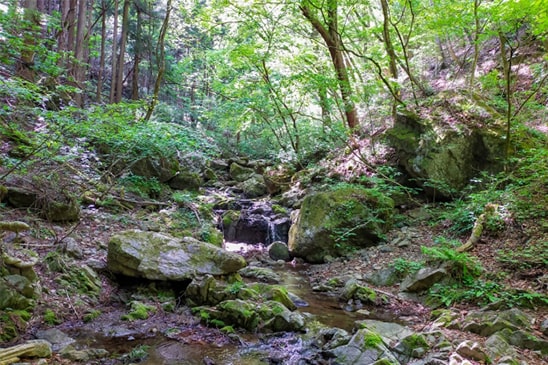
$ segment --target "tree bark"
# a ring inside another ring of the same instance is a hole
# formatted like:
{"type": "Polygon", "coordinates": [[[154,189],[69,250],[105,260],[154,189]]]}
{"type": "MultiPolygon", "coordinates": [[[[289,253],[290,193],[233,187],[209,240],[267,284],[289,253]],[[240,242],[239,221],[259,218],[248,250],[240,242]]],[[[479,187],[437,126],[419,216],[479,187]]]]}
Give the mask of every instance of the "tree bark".
{"type": "Polygon", "coordinates": [[[342,101],[344,106],[344,112],[346,121],[348,128],[354,131],[359,125],[356,108],[352,100],[353,94],[347,66],[344,58],[342,41],[339,33],[338,24],[338,11],[337,0],[327,0],[326,5],[325,24],[321,22],[317,16],[313,13],[311,4],[309,0],[301,0],[299,7],[304,17],[310,22],[312,26],[320,35],[324,41],[329,51],[330,55],[336,74],[342,101]]]}
{"type": "Polygon", "coordinates": [[[122,100],[122,96],[124,80],[124,75],[125,55],[127,40],[129,24],[129,10],[130,0],[124,0],[122,19],[122,26],[117,68],[116,81],[116,90],[114,102],[118,103],[122,100]]]}
{"type": "Polygon", "coordinates": [[[16,74],[20,77],[30,82],[34,82],[35,76],[34,63],[36,39],[39,33],[41,21],[41,15],[37,7],[37,0],[27,0],[23,1],[24,11],[23,17],[24,19],[23,28],[23,46],[21,51],[20,58],[16,66],[16,74]]]}
{"type": "Polygon", "coordinates": [[[111,84],[110,95],[109,99],[110,103],[115,103],[116,96],[116,92],[117,82],[116,84],[118,70],[117,69],[117,57],[116,57],[118,49],[118,14],[119,2],[118,0],[114,0],[113,30],[112,45],[112,57],[111,84]]]}
{"type": "Polygon", "coordinates": [[[166,14],[161,28],[157,46],[158,61],[159,65],[158,72],[154,86],[153,96],[146,114],[144,120],[148,121],[152,115],[153,112],[158,101],[159,92],[161,83],[165,72],[165,38],[167,30],[169,23],[170,14],[172,9],[172,0],[167,0],[167,5],[166,14]]]}

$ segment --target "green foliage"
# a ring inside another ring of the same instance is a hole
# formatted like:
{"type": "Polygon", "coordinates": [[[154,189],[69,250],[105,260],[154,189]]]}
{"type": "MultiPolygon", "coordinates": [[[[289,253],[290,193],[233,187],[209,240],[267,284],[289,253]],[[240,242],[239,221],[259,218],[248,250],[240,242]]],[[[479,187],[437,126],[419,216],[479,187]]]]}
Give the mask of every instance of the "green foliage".
{"type": "Polygon", "coordinates": [[[91,309],[85,313],[83,317],[83,321],[87,323],[92,321],[100,316],[102,312],[99,310],[95,309],[91,309]]]}
{"type": "Polygon", "coordinates": [[[501,262],[505,266],[512,269],[524,270],[534,268],[539,268],[548,269],[548,240],[537,244],[527,244],[526,246],[510,250],[499,250],[497,253],[497,261],[501,262]]]}
{"type": "Polygon", "coordinates": [[[130,312],[126,314],[122,315],[121,319],[129,321],[140,320],[148,319],[151,313],[155,312],[156,308],[153,306],[147,305],[141,302],[137,301],[132,301],[130,304],[130,312]]]}
{"type": "Polygon", "coordinates": [[[51,309],[50,310],[49,308],[44,311],[43,318],[44,322],[49,325],[56,325],[61,323],[62,321],[58,318],[56,313],[51,309]]]}
{"type": "Polygon", "coordinates": [[[463,285],[457,283],[450,285],[435,284],[428,295],[435,300],[448,307],[457,303],[465,303],[482,306],[497,303],[497,307],[517,307],[535,308],[541,306],[548,307],[548,296],[544,294],[517,290],[505,287],[498,283],[491,281],[476,280],[463,285]]]}
{"type": "Polygon", "coordinates": [[[477,258],[465,253],[458,253],[455,249],[448,247],[428,247],[422,246],[421,250],[423,254],[436,261],[440,261],[445,265],[452,276],[454,278],[461,282],[467,283],[471,282],[482,273],[483,270],[477,258]]]}
{"type": "Polygon", "coordinates": [[[420,262],[412,261],[399,257],[394,260],[390,265],[390,267],[393,267],[399,277],[404,277],[410,274],[412,274],[424,267],[424,264],[420,262]]]}
{"type": "Polygon", "coordinates": [[[136,175],[130,174],[120,178],[119,182],[122,186],[126,187],[127,191],[135,193],[144,198],[158,198],[163,188],[162,184],[155,178],[148,178],[136,175]]]}
{"type": "Polygon", "coordinates": [[[241,289],[245,287],[245,283],[242,281],[234,281],[233,283],[229,285],[226,289],[229,293],[235,295],[239,293],[241,289]]]}
{"type": "Polygon", "coordinates": [[[138,363],[144,360],[148,357],[148,353],[150,349],[150,346],[144,345],[139,345],[135,347],[130,351],[130,352],[122,357],[123,363],[126,364],[133,364],[138,363]]]}

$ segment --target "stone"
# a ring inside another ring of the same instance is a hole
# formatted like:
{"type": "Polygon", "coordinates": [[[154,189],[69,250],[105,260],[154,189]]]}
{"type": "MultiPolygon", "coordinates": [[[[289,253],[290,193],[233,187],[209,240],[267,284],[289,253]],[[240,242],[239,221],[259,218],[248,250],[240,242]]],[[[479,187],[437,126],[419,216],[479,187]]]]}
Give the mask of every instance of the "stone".
{"type": "Polygon", "coordinates": [[[420,292],[424,291],[428,289],[448,276],[447,271],[442,268],[431,268],[427,267],[421,269],[405,278],[400,285],[400,290],[410,292],[420,292]]]}
{"type": "Polygon", "coordinates": [[[250,199],[258,198],[267,194],[267,190],[263,176],[258,174],[254,174],[250,176],[245,180],[236,186],[241,189],[246,197],[250,199]]]}
{"type": "Polygon", "coordinates": [[[391,199],[374,190],[357,187],[349,186],[330,191],[311,194],[306,196],[290,229],[288,246],[292,256],[299,257],[311,263],[323,263],[327,255],[338,257],[346,255],[351,249],[367,247],[378,243],[386,230],[391,226],[394,205],[391,199]]]}
{"type": "Polygon", "coordinates": [[[272,260],[276,260],[290,261],[291,258],[287,244],[283,242],[279,241],[275,241],[267,247],[267,249],[269,256],[272,260]]]}
{"type": "Polygon", "coordinates": [[[29,340],[22,344],[6,348],[0,348],[0,364],[10,364],[14,363],[18,361],[22,358],[48,358],[52,356],[52,351],[51,344],[44,340],[29,340]]]}
{"type": "Polygon", "coordinates": [[[548,341],[542,339],[537,337],[531,333],[526,331],[520,330],[511,330],[506,328],[498,332],[498,333],[505,338],[508,343],[514,346],[524,349],[529,349],[535,351],[539,351],[543,355],[548,355],[548,341]]]}
{"type": "Polygon", "coordinates": [[[64,250],[67,255],[77,259],[81,259],[84,257],[84,253],[82,248],[80,244],[77,242],[75,238],[71,237],[67,237],[63,240],[64,250]]]}
{"type": "Polygon", "coordinates": [[[77,221],[80,216],[80,206],[77,199],[73,197],[66,196],[63,200],[52,200],[47,202],[42,208],[42,214],[48,221],[53,222],[66,222],[77,221]]]}
{"type": "Polygon", "coordinates": [[[271,269],[263,267],[253,266],[250,265],[246,267],[239,270],[239,274],[244,277],[252,278],[263,282],[272,283],[276,284],[281,282],[281,277],[271,269]]]}
{"type": "Polygon", "coordinates": [[[26,277],[19,275],[7,275],[0,278],[0,310],[7,309],[9,308],[15,310],[25,310],[34,307],[35,303],[35,288],[31,282],[26,277]]]}
{"type": "Polygon", "coordinates": [[[199,241],[190,237],[181,239],[157,232],[145,232],[137,230],[129,230],[113,235],[109,241],[107,257],[107,267],[113,273],[132,277],[145,278],[150,280],[173,281],[181,281],[190,280],[199,275],[209,274],[214,275],[223,275],[236,272],[247,265],[245,259],[236,253],[228,252],[211,244],[199,241]]]}
{"type": "Polygon", "coordinates": [[[53,329],[41,330],[35,333],[36,338],[44,340],[50,343],[52,347],[52,352],[60,352],[69,345],[73,344],[76,340],[72,338],[65,333],[58,329],[52,328],[53,329]]]}
{"type": "Polygon", "coordinates": [[[178,171],[172,178],[167,181],[167,183],[172,189],[179,190],[185,190],[196,191],[204,184],[203,180],[198,173],[191,172],[187,171],[178,171]]]}
{"type": "Polygon", "coordinates": [[[61,353],[62,357],[69,360],[81,363],[88,363],[92,360],[105,358],[109,356],[109,352],[104,349],[95,349],[91,348],[79,350],[75,349],[71,346],[67,346],[61,353]]]}
{"type": "MultiPolygon", "coordinates": [[[[232,179],[239,182],[243,182],[255,175],[255,172],[253,168],[245,167],[235,162],[234,162],[230,164],[229,172],[232,179]]],[[[265,189],[266,191],[266,186],[265,189]]]]}
{"type": "Polygon", "coordinates": [[[376,320],[362,320],[355,323],[361,328],[365,328],[375,332],[379,334],[382,338],[385,343],[396,343],[400,341],[409,336],[413,335],[414,332],[409,328],[405,326],[395,323],[391,322],[387,322],[376,320]]]}
{"type": "Polygon", "coordinates": [[[461,323],[461,329],[465,331],[476,333],[482,336],[487,337],[495,333],[504,329],[508,329],[512,331],[516,331],[520,329],[529,329],[531,325],[531,318],[524,312],[516,308],[514,308],[504,311],[475,311],[468,314],[461,323]]]}
{"type": "Polygon", "coordinates": [[[365,274],[363,279],[370,284],[377,286],[391,286],[398,282],[399,278],[398,273],[394,267],[390,267],[386,268],[383,268],[379,270],[374,271],[370,271],[365,274]]]}
{"type": "Polygon", "coordinates": [[[175,157],[171,158],[159,157],[160,158],[144,157],[132,163],[129,170],[135,175],[141,176],[147,178],[156,178],[158,181],[163,183],[168,181],[176,175],[180,168],[179,163],[175,157]]]}
{"type": "Polygon", "coordinates": [[[496,360],[503,357],[507,356],[514,359],[518,358],[518,354],[515,348],[508,343],[502,335],[498,333],[493,333],[485,342],[486,352],[492,360],[496,360]]]}
{"type": "Polygon", "coordinates": [[[376,292],[372,289],[365,286],[361,285],[354,279],[351,279],[346,282],[344,287],[340,295],[340,299],[343,301],[347,301],[353,299],[358,300],[363,303],[375,303],[377,299],[376,292]]]}
{"type": "Polygon", "coordinates": [[[449,198],[462,189],[481,171],[499,172],[503,167],[500,156],[504,156],[505,142],[505,131],[502,116],[487,104],[480,95],[467,91],[450,90],[438,94],[432,98],[427,109],[419,110],[419,115],[408,111],[403,111],[397,117],[393,127],[387,133],[389,143],[395,148],[400,164],[414,181],[423,187],[428,194],[435,198],[449,198]]]}
{"type": "Polygon", "coordinates": [[[331,351],[338,363],[359,365],[364,364],[374,364],[378,362],[378,364],[398,364],[400,363],[387,347],[386,342],[376,331],[364,328],[357,331],[350,340],[347,345],[337,347],[331,351]]]}
{"type": "Polygon", "coordinates": [[[540,329],[544,335],[548,337],[548,319],[544,319],[541,324],[540,327],[540,329]]]}
{"type": "Polygon", "coordinates": [[[482,362],[487,360],[488,356],[478,342],[467,340],[462,342],[457,346],[456,351],[457,353],[465,358],[482,362]]]}
{"type": "Polygon", "coordinates": [[[7,187],[7,200],[9,204],[16,208],[22,208],[35,207],[37,204],[38,195],[36,192],[28,190],[23,188],[13,187],[7,187]]]}

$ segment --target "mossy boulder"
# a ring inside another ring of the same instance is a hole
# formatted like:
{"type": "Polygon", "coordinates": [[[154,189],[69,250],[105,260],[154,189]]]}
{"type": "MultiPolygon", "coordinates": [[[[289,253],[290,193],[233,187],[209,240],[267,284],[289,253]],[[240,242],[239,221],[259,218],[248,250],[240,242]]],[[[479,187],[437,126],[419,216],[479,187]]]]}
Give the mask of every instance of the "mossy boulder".
{"type": "Polygon", "coordinates": [[[253,168],[242,166],[242,165],[235,162],[234,162],[230,164],[230,170],[229,168],[230,177],[236,181],[241,182],[243,182],[255,175],[255,171],[253,168]]]}
{"type": "Polygon", "coordinates": [[[80,206],[78,200],[74,197],[69,196],[65,196],[58,200],[51,200],[46,203],[42,208],[42,214],[48,221],[53,222],[64,222],[77,221],[80,216],[80,206]]]}
{"type": "Polygon", "coordinates": [[[4,309],[25,310],[34,307],[36,298],[36,292],[35,287],[32,282],[25,277],[20,275],[8,275],[0,278],[0,310],[4,309]]]}
{"type": "Polygon", "coordinates": [[[351,185],[338,187],[330,191],[311,194],[305,197],[293,225],[290,227],[288,247],[292,256],[300,257],[311,263],[323,263],[326,256],[336,257],[344,255],[354,249],[373,245],[380,241],[384,233],[390,228],[392,221],[394,204],[392,200],[375,190],[351,185]]]}
{"type": "Polygon", "coordinates": [[[178,173],[180,165],[175,156],[170,158],[164,157],[152,158],[154,157],[145,157],[133,162],[130,166],[130,170],[133,174],[147,178],[155,178],[162,182],[166,182],[174,177],[178,173]]]}
{"type": "Polygon", "coordinates": [[[336,359],[337,363],[358,365],[363,364],[375,364],[382,363],[399,364],[399,362],[390,351],[382,337],[376,332],[369,329],[359,329],[350,340],[348,344],[335,348],[332,352],[336,359]]]}
{"type": "Polygon", "coordinates": [[[263,196],[267,194],[267,190],[263,176],[258,174],[252,174],[244,181],[237,185],[243,192],[246,197],[251,199],[263,196]]]}
{"type": "Polygon", "coordinates": [[[500,114],[488,106],[481,96],[465,91],[446,91],[435,96],[415,114],[406,110],[399,114],[393,127],[387,133],[389,143],[395,148],[401,165],[409,175],[432,196],[439,198],[449,198],[469,184],[470,180],[482,171],[499,171],[503,167],[502,158],[505,154],[505,131],[500,114]]]}
{"type": "Polygon", "coordinates": [[[167,183],[172,189],[179,190],[187,190],[196,191],[202,186],[204,182],[202,178],[199,174],[195,172],[185,171],[178,171],[174,177],[167,181],[167,183]]]}
{"type": "Polygon", "coordinates": [[[112,273],[133,277],[144,278],[152,280],[175,281],[185,281],[204,274],[221,275],[233,273],[246,266],[246,261],[242,256],[224,250],[211,244],[199,241],[190,237],[185,237],[181,239],[165,234],[154,232],[147,232],[136,230],[127,230],[112,236],[108,244],[107,266],[112,273]]]}

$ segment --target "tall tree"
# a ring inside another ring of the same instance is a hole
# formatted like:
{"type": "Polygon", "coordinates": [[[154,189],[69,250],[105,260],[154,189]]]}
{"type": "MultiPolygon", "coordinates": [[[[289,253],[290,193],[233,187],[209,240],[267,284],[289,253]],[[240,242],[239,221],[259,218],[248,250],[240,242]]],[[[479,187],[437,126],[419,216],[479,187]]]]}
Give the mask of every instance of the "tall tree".
{"type": "Polygon", "coordinates": [[[312,26],[320,35],[328,49],[339,84],[340,95],[343,103],[346,122],[349,129],[355,130],[359,124],[356,107],[353,100],[353,93],[348,71],[348,67],[344,53],[344,47],[341,36],[338,23],[338,0],[326,0],[318,4],[312,0],[301,0],[299,6],[302,13],[312,26]]]}
{"type": "Polygon", "coordinates": [[[23,45],[21,51],[19,62],[17,62],[16,71],[18,76],[28,81],[33,82],[35,78],[35,72],[34,68],[35,60],[35,49],[41,23],[41,15],[38,9],[37,0],[24,0],[23,3],[24,10],[23,19],[23,25],[21,30],[23,33],[23,45]]]}

